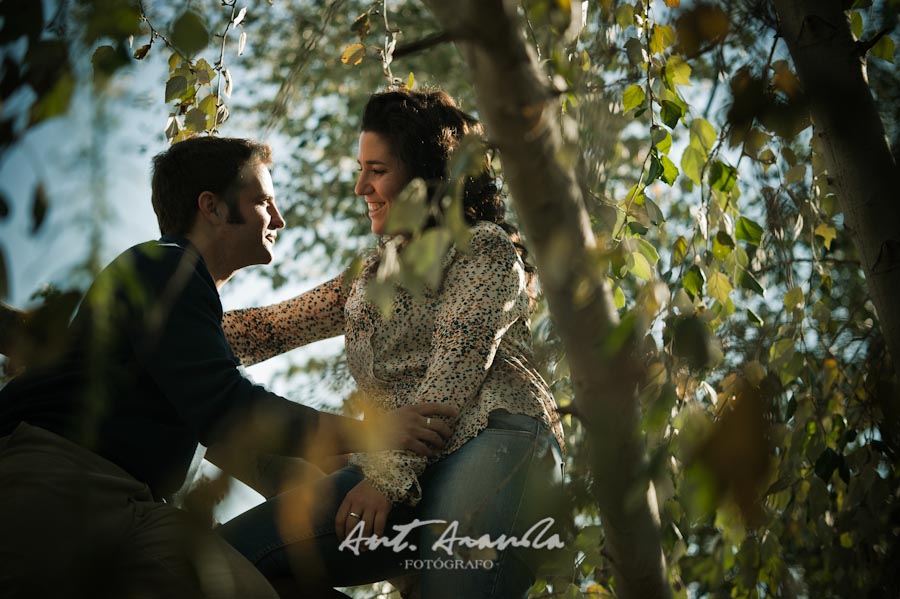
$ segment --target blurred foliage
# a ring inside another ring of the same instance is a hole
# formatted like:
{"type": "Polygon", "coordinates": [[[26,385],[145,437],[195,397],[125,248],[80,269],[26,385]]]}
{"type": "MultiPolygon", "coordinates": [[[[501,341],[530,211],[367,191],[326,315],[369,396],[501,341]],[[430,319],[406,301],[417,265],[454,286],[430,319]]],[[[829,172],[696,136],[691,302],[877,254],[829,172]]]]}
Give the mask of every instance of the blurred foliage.
{"type": "MultiPolygon", "coordinates": [[[[564,134],[602,251],[596,259],[612,283],[623,322],[642,321],[649,332],[639,349],[647,372],[640,391],[649,470],[659,503],[667,565],[676,597],[883,597],[900,588],[900,489],[890,400],[898,390],[851,238],[845,227],[807,110],[807,104],[768,3],[755,0],[565,2],[561,0],[527,0],[518,4],[528,38],[558,99],[564,134]]],[[[296,232],[292,256],[271,272],[275,288],[316,259],[316,268],[338,270],[372,242],[360,202],[353,194],[358,117],[368,94],[386,85],[441,85],[474,112],[472,89],[459,54],[450,44],[422,43],[418,52],[404,51],[412,43],[442,34],[423,6],[410,0],[370,3],[347,0],[251,3],[246,11],[230,1],[142,5],[110,0],[62,2],[56,15],[42,13],[41,4],[3,0],[0,4],[4,106],[29,88],[28,110],[0,114],[0,150],[7,151],[31,126],[65,111],[71,94],[74,56],[91,55],[96,94],[118,68],[164,50],[171,67],[158,95],[174,108],[160,128],[170,140],[220,130],[229,113],[253,120],[262,136],[278,137],[290,151],[276,173],[286,218],[296,232]]],[[[576,525],[567,554],[534,585],[533,597],[613,597],[614,587],[592,489],[604,482],[591,480],[578,419],[565,416],[570,448],[567,491],[576,525]]],[[[877,40],[866,55],[870,85],[895,151],[900,147],[900,85],[896,52],[898,9],[897,0],[846,1],[848,23],[859,40],[877,40]]],[[[573,396],[566,361],[545,305],[540,304],[533,320],[537,357],[560,405],[567,409],[573,396]]],[[[422,261],[382,262],[384,289],[432,283],[449,235],[419,236],[422,261]]],[[[317,358],[281,374],[287,379],[306,373],[349,397],[346,372],[338,358],[317,358]]],[[[35,230],[43,222],[46,199],[33,198],[35,230]]],[[[408,217],[421,223],[413,188],[408,217]]],[[[7,200],[0,198],[0,219],[8,213],[7,200]]]]}

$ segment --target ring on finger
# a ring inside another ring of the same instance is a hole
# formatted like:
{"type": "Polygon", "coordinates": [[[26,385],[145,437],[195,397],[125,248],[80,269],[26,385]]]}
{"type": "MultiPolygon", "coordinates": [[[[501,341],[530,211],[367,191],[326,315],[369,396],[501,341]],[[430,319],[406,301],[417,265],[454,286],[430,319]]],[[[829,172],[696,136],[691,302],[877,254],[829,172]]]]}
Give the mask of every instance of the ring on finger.
{"type": "Polygon", "coordinates": [[[357,519],[361,519],[361,517],[360,515],[356,513],[351,511],[350,513],[349,511],[349,516],[357,519]]]}
{"type": "Polygon", "coordinates": [[[425,426],[426,428],[430,428],[431,423],[432,419],[431,417],[427,417],[426,419],[425,426]]]}

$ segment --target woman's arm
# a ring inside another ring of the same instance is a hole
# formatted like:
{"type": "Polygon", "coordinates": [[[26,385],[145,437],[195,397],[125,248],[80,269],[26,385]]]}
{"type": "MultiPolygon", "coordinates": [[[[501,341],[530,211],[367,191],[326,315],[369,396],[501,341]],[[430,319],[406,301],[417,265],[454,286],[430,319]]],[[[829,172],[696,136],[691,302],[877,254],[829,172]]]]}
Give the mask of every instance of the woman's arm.
{"type": "Polygon", "coordinates": [[[343,274],[294,298],[269,306],[234,310],[225,313],[222,323],[226,337],[235,354],[243,365],[251,365],[311,342],[339,335],[344,332],[344,305],[347,297],[342,288],[343,274]]]}

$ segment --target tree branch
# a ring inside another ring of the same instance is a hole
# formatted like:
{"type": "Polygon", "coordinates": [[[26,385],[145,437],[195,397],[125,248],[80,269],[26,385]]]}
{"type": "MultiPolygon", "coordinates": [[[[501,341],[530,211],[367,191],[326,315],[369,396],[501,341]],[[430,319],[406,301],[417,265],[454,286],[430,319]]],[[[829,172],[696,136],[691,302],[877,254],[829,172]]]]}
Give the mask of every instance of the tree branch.
{"type": "Polygon", "coordinates": [[[392,55],[394,59],[396,59],[422,51],[429,49],[438,45],[458,40],[459,38],[446,31],[442,31],[427,36],[418,40],[396,47],[392,55]]]}
{"type": "Polygon", "coordinates": [[[870,50],[887,34],[891,32],[894,28],[894,25],[889,27],[885,27],[869,40],[865,42],[861,41],[857,42],[857,48],[860,56],[864,56],[870,50]]]}

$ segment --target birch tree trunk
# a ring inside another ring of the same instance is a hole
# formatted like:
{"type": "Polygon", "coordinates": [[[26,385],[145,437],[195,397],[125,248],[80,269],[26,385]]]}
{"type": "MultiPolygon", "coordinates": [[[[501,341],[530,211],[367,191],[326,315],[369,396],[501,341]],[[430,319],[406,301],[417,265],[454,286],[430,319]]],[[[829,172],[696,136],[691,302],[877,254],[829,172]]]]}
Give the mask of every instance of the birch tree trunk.
{"type": "MultiPolygon", "coordinates": [[[[900,312],[896,307],[896,295],[900,290],[900,201],[898,169],[867,81],[864,53],[853,39],[847,14],[843,10],[841,0],[775,0],[774,4],[780,21],[780,33],[787,44],[800,81],[809,100],[815,129],[824,149],[827,168],[845,219],[845,227],[850,231],[860,258],[867,284],[895,370],[900,356],[900,312]]],[[[882,398],[885,414],[892,425],[892,446],[899,447],[900,406],[895,393],[891,398],[882,398]]]]}
{"type": "Polygon", "coordinates": [[[500,148],[505,177],[540,274],[541,285],[566,351],[575,392],[576,409],[589,435],[591,469],[596,479],[596,496],[606,537],[605,549],[613,561],[617,595],[624,599],[651,599],[671,596],[662,552],[656,499],[646,475],[644,449],[639,430],[639,414],[636,390],[639,372],[628,345],[611,355],[603,345],[619,321],[604,274],[598,272],[596,244],[572,165],[564,161],[558,119],[558,102],[523,36],[515,2],[500,0],[425,0],[441,25],[457,41],[471,72],[479,110],[490,140],[500,148]]]}

